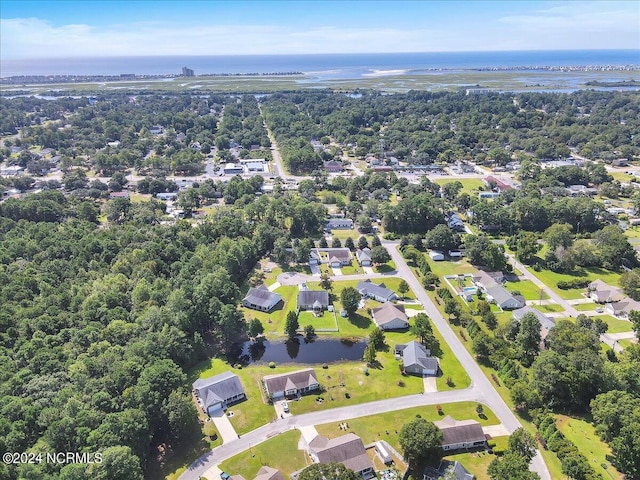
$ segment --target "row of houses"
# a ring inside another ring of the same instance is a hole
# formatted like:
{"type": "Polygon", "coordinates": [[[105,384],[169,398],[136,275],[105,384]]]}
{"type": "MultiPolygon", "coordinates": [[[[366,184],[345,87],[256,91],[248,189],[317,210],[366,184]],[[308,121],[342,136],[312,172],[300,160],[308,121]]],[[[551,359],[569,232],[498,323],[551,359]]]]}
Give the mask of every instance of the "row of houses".
{"type": "Polygon", "coordinates": [[[598,279],[588,285],[587,290],[588,297],[596,303],[604,304],[604,309],[606,313],[619,317],[627,318],[632,311],[640,311],[640,302],[627,297],[620,288],[608,285],[603,281],[598,279]]]}

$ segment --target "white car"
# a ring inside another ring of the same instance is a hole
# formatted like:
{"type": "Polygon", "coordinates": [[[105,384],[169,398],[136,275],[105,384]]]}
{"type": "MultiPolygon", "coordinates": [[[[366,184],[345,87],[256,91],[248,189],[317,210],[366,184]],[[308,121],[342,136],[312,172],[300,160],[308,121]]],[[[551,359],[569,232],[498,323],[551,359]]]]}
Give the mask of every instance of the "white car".
{"type": "Polygon", "coordinates": [[[289,413],[289,406],[287,401],[283,401],[282,404],[282,408],[285,413],[289,413]]]}

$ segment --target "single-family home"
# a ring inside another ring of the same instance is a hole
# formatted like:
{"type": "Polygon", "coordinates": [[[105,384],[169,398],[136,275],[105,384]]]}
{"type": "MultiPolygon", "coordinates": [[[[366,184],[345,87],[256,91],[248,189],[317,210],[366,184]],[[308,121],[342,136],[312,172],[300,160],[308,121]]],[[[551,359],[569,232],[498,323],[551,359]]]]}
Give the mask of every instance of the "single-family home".
{"type": "Polygon", "coordinates": [[[384,283],[376,284],[367,279],[366,281],[362,281],[357,284],[356,288],[361,295],[366,298],[370,298],[384,303],[384,302],[396,300],[398,298],[394,291],[387,288],[384,283]]]}
{"type": "Polygon", "coordinates": [[[245,392],[238,376],[230,372],[226,372],[204,379],[198,379],[192,385],[194,393],[203,412],[211,415],[222,410],[226,409],[228,405],[242,400],[246,398],[245,392]]]}
{"type": "Polygon", "coordinates": [[[450,229],[457,232],[465,232],[465,227],[463,222],[457,213],[449,213],[447,220],[447,224],[450,229]]]}
{"type": "Polygon", "coordinates": [[[311,391],[318,390],[320,386],[314,369],[304,369],[287,373],[274,375],[268,375],[263,377],[263,381],[267,395],[273,399],[302,395],[303,394],[311,391]]]}
{"type": "Polygon", "coordinates": [[[249,289],[246,296],[242,299],[242,304],[244,307],[264,312],[268,312],[274,309],[275,307],[282,299],[281,295],[271,292],[264,284],[257,287],[253,287],[249,289]]]}
{"type": "Polygon", "coordinates": [[[405,312],[404,306],[400,305],[396,305],[390,302],[386,302],[382,306],[372,309],[372,317],[377,326],[383,330],[390,330],[407,328],[409,325],[408,318],[405,312]]]}
{"type": "Polygon", "coordinates": [[[262,466],[258,472],[254,480],[285,480],[284,476],[280,471],[274,468],[267,466],[262,466]]]}
{"type": "Polygon", "coordinates": [[[628,318],[630,311],[640,311],[640,302],[634,300],[630,298],[625,299],[620,301],[608,303],[604,306],[605,312],[617,317],[628,318]]]}
{"type": "Polygon", "coordinates": [[[397,358],[402,358],[403,362],[403,368],[406,373],[424,376],[434,376],[438,374],[439,366],[438,358],[430,356],[430,350],[426,349],[422,344],[415,341],[412,341],[406,344],[397,344],[394,348],[394,353],[397,358]]]}
{"type": "Polygon", "coordinates": [[[163,127],[159,125],[155,125],[149,128],[149,132],[154,135],[161,135],[164,131],[164,127],[163,127]]]}
{"type": "Polygon", "coordinates": [[[324,263],[328,263],[333,268],[338,268],[351,265],[351,251],[347,248],[318,248],[316,249],[312,249],[310,255],[310,265],[315,260],[315,264],[324,263]]]}
{"type": "Polygon", "coordinates": [[[512,311],[512,316],[516,321],[520,322],[523,316],[530,313],[536,316],[539,321],[541,325],[541,339],[545,339],[549,331],[549,330],[555,326],[555,321],[538,310],[529,306],[525,306],[523,307],[512,311]]]}
{"type": "Polygon", "coordinates": [[[588,285],[589,297],[597,303],[605,303],[618,302],[624,299],[625,296],[621,289],[609,285],[599,279],[598,279],[588,285]]]}
{"type": "Polygon", "coordinates": [[[372,262],[370,254],[371,254],[371,250],[370,249],[365,247],[364,249],[360,250],[360,249],[356,251],[356,257],[358,262],[360,266],[364,267],[368,267],[372,266],[372,262]]]}
{"type": "Polygon", "coordinates": [[[332,160],[324,163],[324,167],[327,172],[332,173],[338,173],[342,171],[343,167],[342,163],[334,160],[332,160]]]}
{"type": "Polygon", "coordinates": [[[352,229],[354,228],[354,223],[352,219],[344,218],[333,218],[326,221],[325,229],[329,230],[352,229]]]}
{"type": "Polygon", "coordinates": [[[472,420],[457,421],[450,416],[446,416],[443,420],[433,422],[441,431],[443,435],[443,440],[442,447],[444,451],[482,448],[486,447],[486,437],[479,422],[472,420]]]}
{"type": "Polygon", "coordinates": [[[5,176],[16,176],[22,173],[25,169],[25,168],[18,165],[10,165],[12,166],[7,166],[0,169],[0,175],[5,176]]]}
{"type": "Polygon", "coordinates": [[[479,271],[474,275],[472,277],[472,282],[479,288],[484,288],[492,286],[494,284],[500,284],[504,283],[505,279],[503,272],[483,271],[479,271]]]}
{"type": "Polygon", "coordinates": [[[373,464],[367,454],[361,438],[353,433],[349,433],[331,440],[319,435],[309,442],[309,455],[315,463],[325,464],[332,463],[341,463],[347,468],[357,473],[365,480],[371,478],[375,477],[373,464]]]}
{"type": "Polygon", "coordinates": [[[317,291],[304,288],[299,291],[297,298],[297,311],[318,311],[320,312],[328,309],[329,303],[329,296],[328,292],[324,290],[317,291]]]}
{"type": "Polygon", "coordinates": [[[423,480],[439,480],[445,478],[459,480],[475,480],[475,476],[468,472],[460,462],[456,461],[442,460],[438,468],[426,467],[423,473],[423,480]],[[453,477],[449,476],[453,473],[453,477]]]}
{"type": "Polygon", "coordinates": [[[434,261],[443,261],[445,258],[444,253],[439,251],[433,250],[429,250],[429,257],[434,261]]]}
{"type": "Polygon", "coordinates": [[[490,303],[494,303],[504,310],[512,310],[520,308],[526,305],[524,298],[520,296],[514,296],[501,285],[497,284],[485,289],[486,300],[490,303]]]}

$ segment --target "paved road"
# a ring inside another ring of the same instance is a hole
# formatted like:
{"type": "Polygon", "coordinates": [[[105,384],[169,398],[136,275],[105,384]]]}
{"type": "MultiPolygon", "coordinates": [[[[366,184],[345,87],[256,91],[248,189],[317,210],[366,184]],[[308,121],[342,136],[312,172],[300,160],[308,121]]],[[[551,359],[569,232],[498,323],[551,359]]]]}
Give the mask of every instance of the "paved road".
{"type": "Polygon", "coordinates": [[[297,428],[348,420],[355,418],[415,407],[469,401],[486,403],[479,389],[474,387],[463,390],[448,391],[425,394],[416,394],[355,405],[325,410],[294,416],[276,421],[263,426],[246,434],[240,438],[224,444],[201,457],[188,468],[178,479],[183,480],[197,480],[208,470],[221,462],[258,444],[278,434],[297,428]]]}
{"type": "MultiPolygon", "coordinates": [[[[418,280],[408,266],[396,247],[398,242],[384,242],[398,270],[398,275],[406,281],[415,293],[417,298],[422,304],[425,310],[441,334],[471,378],[472,386],[478,389],[479,394],[510,433],[522,426],[514,414],[504,401],[484,374],[476,362],[465,348],[460,340],[440,313],[420,284],[418,280]]],[[[549,472],[539,451],[531,463],[531,469],[539,474],[542,480],[551,480],[549,472]]]]}
{"type": "MultiPolygon", "coordinates": [[[[568,301],[562,298],[555,292],[538,279],[535,275],[528,271],[526,267],[515,259],[513,255],[507,255],[511,264],[518,270],[519,270],[526,279],[530,280],[539,287],[543,289],[552,300],[563,308],[565,312],[565,314],[575,318],[581,313],[590,314],[587,312],[580,312],[568,301]]],[[[605,334],[600,335],[600,340],[613,349],[617,354],[624,350],[617,341],[616,334],[605,333],[605,334]]],[[[633,338],[634,336],[633,332],[625,332],[623,339],[624,338],[633,338]]]]}
{"type": "MultiPolygon", "coordinates": [[[[469,401],[484,403],[492,410],[508,432],[512,432],[522,426],[494,388],[430,299],[396,248],[399,242],[383,242],[395,263],[398,270],[397,275],[406,280],[444,338],[471,378],[471,387],[467,389],[412,395],[316,412],[295,416],[268,424],[253,431],[234,441],[225,444],[202,456],[187,469],[179,478],[183,480],[196,480],[208,470],[228,458],[244,451],[278,434],[295,428],[338,421],[344,421],[353,418],[419,406],[469,401]]],[[[539,474],[542,480],[551,480],[550,474],[539,451],[532,461],[531,469],[539,474]]]]}

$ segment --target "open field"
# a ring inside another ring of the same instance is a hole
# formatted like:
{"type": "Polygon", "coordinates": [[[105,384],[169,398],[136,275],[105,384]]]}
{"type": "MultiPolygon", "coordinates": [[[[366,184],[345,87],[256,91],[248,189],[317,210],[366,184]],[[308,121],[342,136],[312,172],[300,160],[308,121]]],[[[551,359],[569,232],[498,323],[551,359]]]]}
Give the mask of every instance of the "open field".
{"type": "Polygon", "coordinates": [[[464,186],[461,192],[467,193],[471,195],[481,190],[484,190],[485,186],[483,180],[475,178],[470,179],[466,178],[458,179],[454,177],[452,178],[440,179],[435,179],[434,182],[441,186],[458,181],[464,186]]]}
{"type": "Polygon", "coordinates": [[[608,326],[607,333],[616,333],[629,332],[633,330],[633,327],[631,322],[627,320],[621,319],[616,318],[610,315],[599,315],[599,316],[590,317],[594,319],[598,318],[604,321],[608,326]]]}
{"type": "Polygon", "coordinates": [[[548,299],[548,295],[537,286],[533,282],[529,280],[520,280],[516,281],[510,281],[506,282],[505,287],[509,291],[518,291],[524,296],[526,300],[543,300],[548,299]]]}
{"type": "Polygon", "coordinates": [[[558,428],[565,436],[569,440],[574,443],[579,450],[586,458],[593,469],[605,479],[619,479],[623,477],[607,459],[606,457],[611,454],[611,450],[606,443],[602,442],[596,433],[593,425],[581,419],[573,418],[563,415],[559,415],[557,419],[557,424],[558,428]]]}
{"type": "Polygon", "coordinates": [[[572,289],[562,290],[557,287],[557,282],[563,280],[568,281],[576,279],[587,279],[591,281],[599,279],[610,285],[615,286],[619,285],[620,274],[616,272],[594,267],[586,268],[577,267],[573,274],[561,274],[545,269],[538,271],[531,269],[528,270],[550,288],[556,292],[562,299],[573,299],[584,298],[583,294],[586,292],[586,288],[572,289]]]}
{"type": "Polygon", "coordinates": [[[530,305],[537,310],[541,311],[543,313],[553,313],[562,312],[563,310],[562,306],[561,306],[557,304],[551,304],[541,305],[533,304],[535,305],[530,305]]]}
{"type": "Polygon", "coordinates": [[[304,311],[299,313],[298,320],[301,331],[306,325],[312,325],[316,331],[323,330],[337,330],[337,323],[333,312],[324,311],[321,317],[316,317],[313,312],[304,311]]]}

